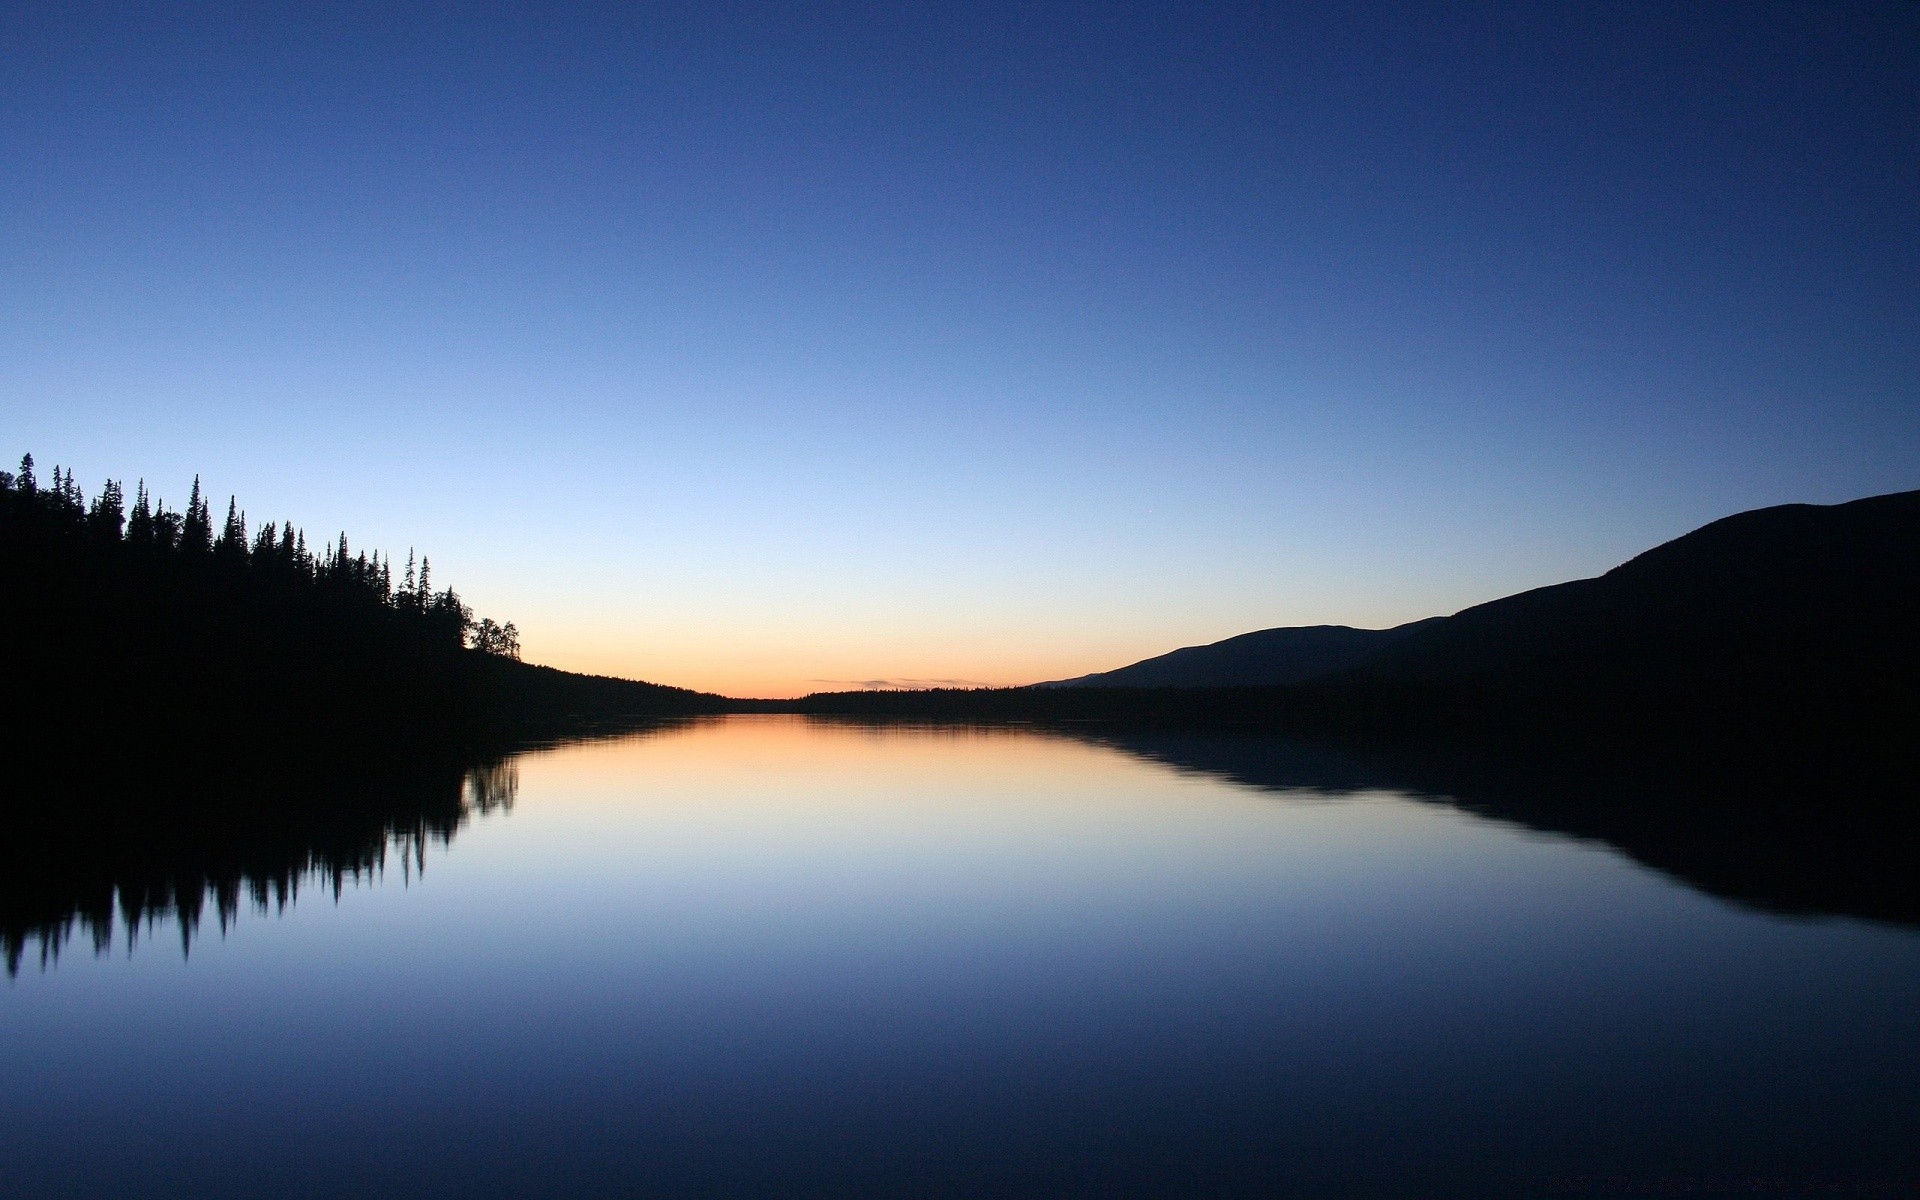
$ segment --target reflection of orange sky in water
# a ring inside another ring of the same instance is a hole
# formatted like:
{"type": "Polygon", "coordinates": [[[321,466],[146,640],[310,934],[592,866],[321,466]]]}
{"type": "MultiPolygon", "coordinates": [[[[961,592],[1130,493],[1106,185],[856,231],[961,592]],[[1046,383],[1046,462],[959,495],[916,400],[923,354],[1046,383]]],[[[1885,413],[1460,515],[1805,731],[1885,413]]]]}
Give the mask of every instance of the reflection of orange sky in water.
{"type": "Polygon", "coordinates": [[[1110,750],[1065,736],[1011,728],[856,724],[784,715],[751,715],[697,720],[602,742],[576,743],[521,758],[523,790],[539,790],[581,799],[631,799],[636,793],[675,792],[835,791],[858,796],[913,794],[934,785],[942,792],[974,788],[1002,795],[1041,792],[1054,797],[1085,791],[1107,794],[1153,768],[1110,750]]]}
{"type": "Polygon", "coordinates": [[[1339,845],[1377,855],[1391,842],[1421,841],[1438,826],[1460,824],[1459,815],[1426,806],[1383,821],[1385,806],[1250,789],[1057,733],[998,728],[846,724],[789,715],[741,715],[692,721],[609,741],[571,744],[522,756],[515,836],[524,845],[546,821],[593,824],[637,867],[659,870],[766,856],[846,863],[850,858],[897,867],[1046,859],[1068,874],[1098,860],[1151,874],[1164,868],[1168,848],[1178,845],[1234,869],[1267,874],[1289,859],[1323,859],[1339,845]]]}

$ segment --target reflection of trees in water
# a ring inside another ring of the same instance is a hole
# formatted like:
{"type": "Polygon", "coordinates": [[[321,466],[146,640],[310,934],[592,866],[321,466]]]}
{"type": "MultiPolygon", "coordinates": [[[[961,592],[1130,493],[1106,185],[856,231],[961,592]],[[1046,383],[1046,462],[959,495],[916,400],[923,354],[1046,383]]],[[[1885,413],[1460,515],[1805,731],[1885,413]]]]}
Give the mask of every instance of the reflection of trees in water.
{"type": "Polygon", "coordinates": [[[464,781],[467,810],[485,816],[497,810],[504,812],[510,811],[517,796],[519,781],[518,761],[508,759],[468,769],[464,781]]]}
{"type": "Polygon", "coordinates": [[[223,936],[245,908],[262,915],[284,913],[306,889],[329,889],[336,903],[348,886],[376,883],[396,868],[406,883],[425,871],[429,846],[445,846],[471,818],[510,810],[517,794],[518,767],[509,759],[473,767],[410,768],[403,776],[331,786],[286,781],[183,786],[177,781],[123,781],[108,791],[96,786],[82,797],[35,797],[45,803],[0,853],[0,948],[12,977],[32,951],[44,969],[54,964],[70,941],[90,943],[96,955],[112,949],[117,926],[128,952],[171,927],[188,955],[209,912],[223,936]]]}

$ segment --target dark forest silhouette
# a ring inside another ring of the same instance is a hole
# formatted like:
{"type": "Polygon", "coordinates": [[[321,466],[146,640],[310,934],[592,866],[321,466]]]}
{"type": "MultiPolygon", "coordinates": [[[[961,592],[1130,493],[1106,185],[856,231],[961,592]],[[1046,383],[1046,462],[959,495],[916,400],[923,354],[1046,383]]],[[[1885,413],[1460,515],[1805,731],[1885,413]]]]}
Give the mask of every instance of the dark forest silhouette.
{"type": "Polygon", "coordinates": [[[71,472],[57,466],[43,483],[28,455],[17,473],[0,472],[0,642],[26,703],[15,707],[14,744],[61,754],[206,752],[216,756],[285,752],[348,736],[361,747],[512,739],[577,722],[718,709],[720,698],[657,685],[578,675],[520,663],[517,628],[475,615],[452,588],[435,589],[429,560],[411,555],[397,572],[391,557],[352,548],[345,533],[316,549],[291,522],[269,522],[254,531],[234,498],[217,524],[197,477],[183,512],[171,509],[137,483],[130,502],[121,483],[110,480],[88,501],[71,472]]]}
{"type": "Polygon", "coordinates": [[[401,631],[400,637],[425,644],[460,645],[515,658],[520,655],[516,628],[476,618],[451,587],[435,593],[428,559],[415,563],[412,552],[397,587],[390,559],[351,550],[345,532],[318,552],[309,548],[305,531],[288,522],[269,522],[249,537],[247,516],[232,496],[217,533],[197,475],[183,513],[150,496],[144,480],[137,484],[130,510],[122,483],[109,479],[90,503],[70,473],[55,465],[50,485],[40,486],[31,453],[22,457],[18,475],[0,470],[0,531],[10,555],[42,555],[50,565],[86,566],[103,587],[136,583],[150,593],[198,585],[203,597],[246,590],[278,606],[350,614],[367,623],[384,622],[401,631]]]}

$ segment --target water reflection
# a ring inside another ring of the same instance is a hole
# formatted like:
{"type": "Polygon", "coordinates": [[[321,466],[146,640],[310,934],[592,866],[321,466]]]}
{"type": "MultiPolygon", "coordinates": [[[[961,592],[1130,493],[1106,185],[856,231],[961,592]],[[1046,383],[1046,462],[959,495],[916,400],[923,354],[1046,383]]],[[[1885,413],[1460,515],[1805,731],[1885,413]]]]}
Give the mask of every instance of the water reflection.
{"type": "Polygon", "coordinates": [[[1914,1177],[1913,1114],[1920,1111],[1920,936],[1859,921],[1785,921],[1705,898],[1594,844],[1525,832],[1582,809],[1574,770],[1535,777],[1518,767],[1289,744],[1228,733],[843,725],[759,715],[520,755],[495,783],[461,763],[419,767],[366,787],[203,795],[196,837],[244,826],[251,852],[195,846],[122,805],[54,856],[85,888],[37,892],[42,928],[99,894],[166,898],[228,876],[269,881],[237,896],[274,907],[289,869],[304,891],[387,875],[331,905],[304,903],[194,952],[84,958],[0,990],[0,1193],[26,1195],[679,1195],[1487,1196],[1808,1194],[1842,1181],[1857,1195],[1898,1195],[1914,1177]],[[425,888],[395,887],[457,829],[425,888]],[[512,820],[470,819],[512,795],[512,820]],[[95,876],[77,871],[88,848],[111,859],[95,876]]]}
{"type": "MultiPolygon", "coordinates": [[[[1773,912],[1857,916],[1920,926],[1920,812],[1881,779],[1704,778],[1671,762],[1596,764],[1507,749],[1316,744],[1229,728],[1033,727],[809,717],[759,720],[753,738],[734,741],[721,786],[737,790],[758,780],[828,775],[849,796],[860,790],[859,759],[825,733],[838,732],[870,742],[912,741],[921,772],[978,768],[980,743],[991,741],[1012,773],[993,785],[1006,788],[1019,772],[1046,781],[1031,751],[1047,744],[1105,747],[1126,757],[1264,792],[1332,797],[1388,791],[1534,830],[1597,841],[1705,892],[1773,912]]],[[[282,913],[308,888],[332,894],[397,872],[405,883],[424,870],[429,846],[446,846],[472,818],[512,808],[518,784],[519,761],[509,757],[481,763],[418,762],[325,779],[291,764],[220,772],[169,772],[39,783],[16,791],[12,826],[0,852],[0,951],[12,976],[30,959],[49,967],[75,939],[101,954],[169,931],[188,955],[209,913],[222,935],[241,912],[282,913]]],[[[713,787],[721,777],[695,740],[676,751],[659,740],[725,722],[717,717],[607,735],[646,749],[644,764],[593,758],[600,782],[572,779],[570,787],[623,795],[638,769],[657,781],[682,776],[689,787],[713,787]]],[[[1081,756],[1070,769],[1084,777],[1091,761],[1081,756]]]]}
{"type": "Polygon", "coordinates": [[[1331,798],[1384,792],[1444,806],[1531,831],[1600,843],[1697,890],[1759,910],[1810,916],[1848,916],[1920,927],[1920,807],[1912,803],[1911,769],[1908,764],[1827,756],[1798,772],[1782,772],[1777,762],[1756,770],[1720,756],[1691,758],[1622,751],[1612,758],[1546,745],[1392,741],[1316,743],[1235,725],[1132,726],[1109,724],[923,724],[843,716],[809,718],[816,726],[908,736],[1020,735],[1099,746],[1178,771],[1270,793],[1331,798]]]}
{"type": "Polygon", "coordinates": [[[1737,762],[1623,756],[1607,761],[1535,747],[1374,743],[1326,746],[1228,730],[1108,730],[1079,731],[1078,735],[1147,760],[1254,788],[1277,792],[1389,790],[1536,831],[1600,842],[1701,891],[1762,910],[1814,916],[1837,914],[1920,926],[1920,806],[1913,805],[1911,777],[1900,767],[1871,760],[1831,761],[1801,773],[1745,769],[1737,762]]]}
{"type": "Polygon", "coordinates": [[[284,913],[305,889],[322,888],[337,902],[344,888],[382,879],[391,868],[407,882],[424,871],[429,846],[446,846],[473,817],[511,810],[518,786],[518,763],[505,759],[466,766],[456,762],[418,763],[343,779],[318,780],[289,767],[270,774],[257,769],[188,780],[153,772],[137,780],[90,780],[78,794],[49,795],[45,789],[18,799],[33,812],[13,830],[0,857],[0,950],[13,977],[31,953],[46,970],[76,938],[104,955],[118,938],[128,952],[169,929],[188,956],[210,908],[222,936],[246,908],[258,914],[284,913]]]}

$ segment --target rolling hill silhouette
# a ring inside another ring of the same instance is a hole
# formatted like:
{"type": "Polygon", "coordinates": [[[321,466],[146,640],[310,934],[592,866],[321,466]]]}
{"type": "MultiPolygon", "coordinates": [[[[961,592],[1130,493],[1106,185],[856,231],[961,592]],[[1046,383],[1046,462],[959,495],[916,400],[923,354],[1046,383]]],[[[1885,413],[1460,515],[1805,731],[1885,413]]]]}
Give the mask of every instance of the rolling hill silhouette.
{"type": "Polygon", "coordinates": [[[1383,630],[1364,629],[1337,625],[1274,628],[1235,636],[1216,643],[1183,648],[1114,670],[1040,685],[1046,687],[1157,687],[1262,686],[1292,684],[1358,666],[1390,646],[1439,619],[1435,618],[1383,630]]]}
{"type": "Polygon", "coordinates": [[[1920,648],[1920,490],[1825,506],[1798,504],[1753,510],[1725,518],[1650,550],[1595,578],[1554,585],[1478,605],[1436,622],[1358,665],[1358,672],[1375,677],[1525,689],[1621,691],[1656,687],[1675,695],[1705,690],[1803,691],[1811,702],[1826,688],[1855,689],[1912,682],[1920,648]]]}
{"type": "Polygon", "coordinates": [[[1920,490],[1831,505],[1786,504],[1732,515],[1660,545],[1599,576],[1527,591],[1437,618],[1379,631],[1324,627],[1268,630],[1180,651],[1057,686],[1204,688],[1297,685],[1331,696],[1421,696],[1430,701],[1620,711],[1831,714],[1836,718],[1866,710],[1912,713],[1920,686],[1920,490]]]}

